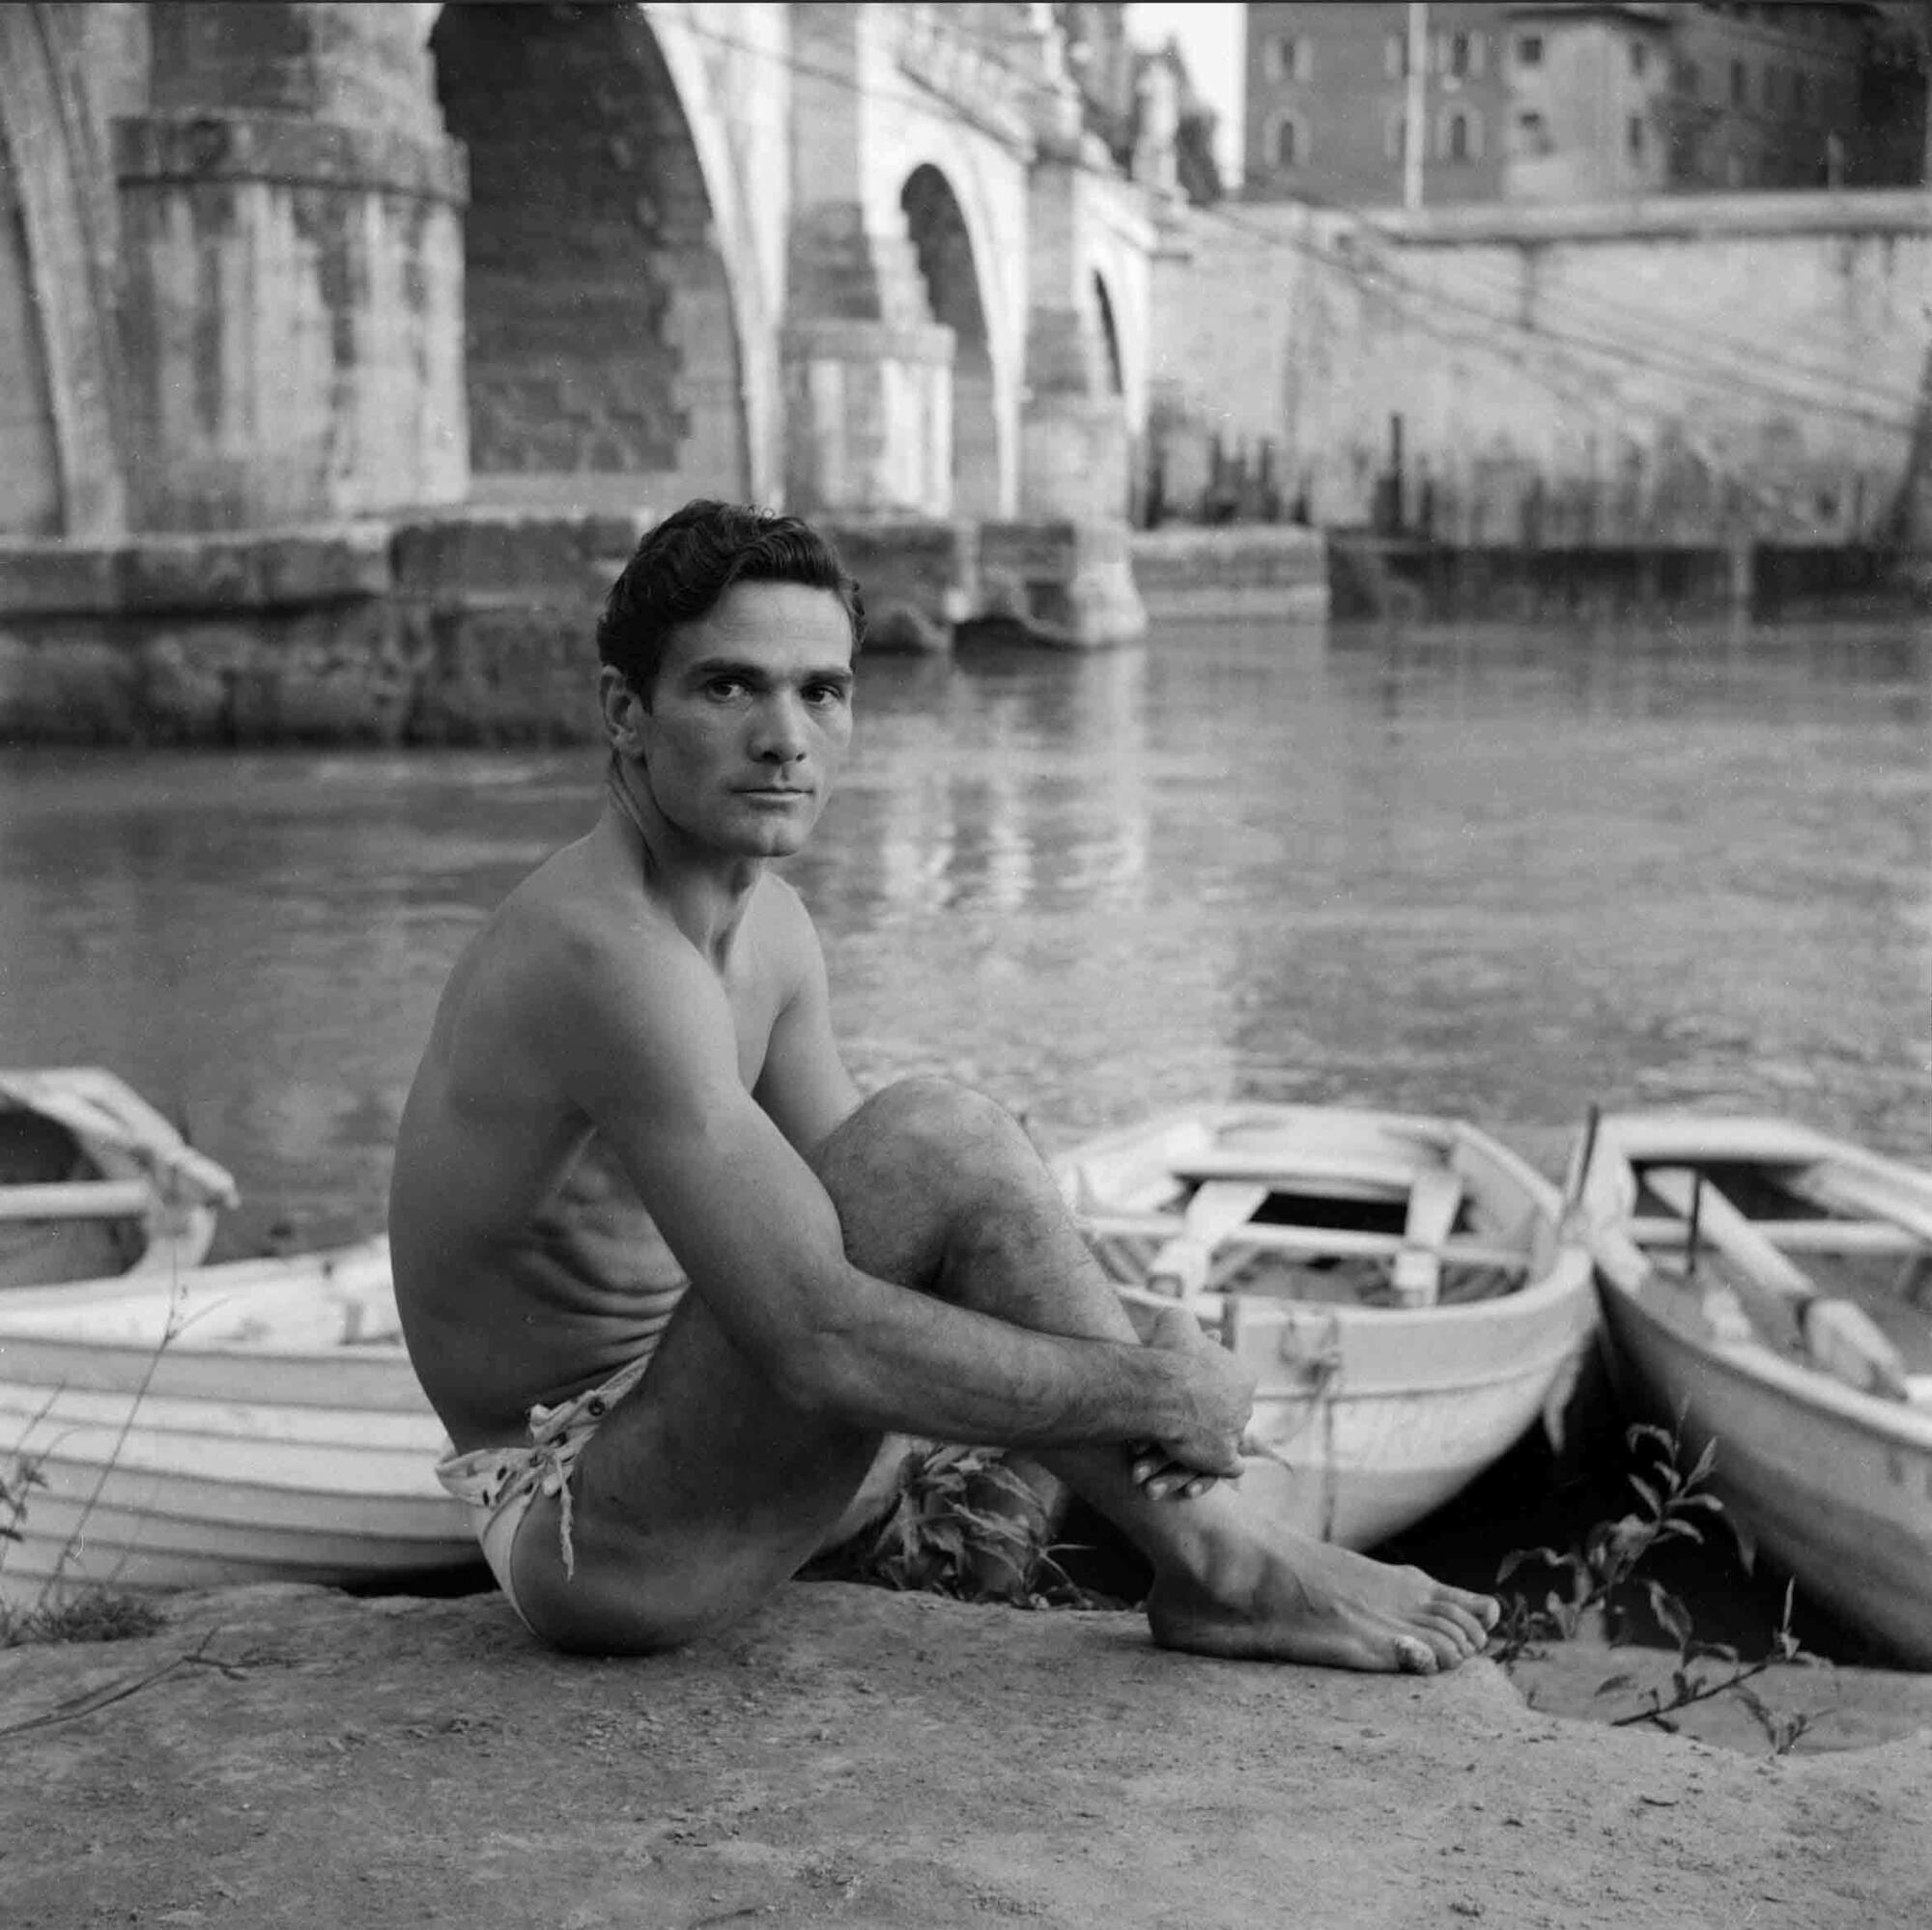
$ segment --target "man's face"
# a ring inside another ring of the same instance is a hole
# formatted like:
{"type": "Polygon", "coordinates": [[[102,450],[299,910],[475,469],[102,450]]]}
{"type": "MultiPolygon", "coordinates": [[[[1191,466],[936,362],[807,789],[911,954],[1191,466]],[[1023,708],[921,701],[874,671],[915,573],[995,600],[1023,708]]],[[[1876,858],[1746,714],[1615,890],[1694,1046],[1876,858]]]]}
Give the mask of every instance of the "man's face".
{"type": "Polygon", "coordinates": [[[638,729],[644,751],[643,781],[664,817],[699,844],[741,857],[784,857],[801,848],[826,804],[852,734],[852,636],[847,613],[832,591],[788,583],[753,582],[733,586],[702,620],[678,627],[668,640],[638,729]]]}

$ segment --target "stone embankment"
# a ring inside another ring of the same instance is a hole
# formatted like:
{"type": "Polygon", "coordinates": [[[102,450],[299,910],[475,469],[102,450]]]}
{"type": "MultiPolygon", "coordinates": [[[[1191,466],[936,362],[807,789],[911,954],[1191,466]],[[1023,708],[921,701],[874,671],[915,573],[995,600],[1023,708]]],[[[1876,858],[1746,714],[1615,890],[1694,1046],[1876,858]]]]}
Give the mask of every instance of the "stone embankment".
{"type": "Polygon", "coordinates": [[[1428,1681],[1202,1660],[1156,1651],[1135,1615],[1019,1612],[822,1583],[792,1588],[738,1634],[664,1659],[590,1661],[539,1650],[499,1599],[356,1601],[326,1590],[270,1588],[180,1599],[163,1632],[137,1643],[0,1654],[0,1912],[13,1930],[76,1930],[97,1924],[594,1926],[845,1923],[899,1930],[1023,1917],[1064,1926],[1337,1926],[1751,1924],[1753,1930],[1858,1930],[1920,1921],[1932,1883],[1932,1730],[1843,1755],[1752,1755],[1650,1730],[1577,1723],[1533,1708],[1489,1660],[1428,1681]]]}
{"type": "MultiPolygon", "coordinates": [[[[0,539],[0,743],[411,745],[569,743],[596,737],[593,627],[604,594],[653,515],[472,508],[417,519],[230,534],[140,535],[102,545],[0,539]]],[[[980,524],[896,519],[845,525],[822,521],[863,583],[874,649],[943,654],[962,626],[978,623],[1050,648],[1098,648],[1139,638],[1147,623],[1130,570],[1125,528],[1051,521],[980,524]]]]}

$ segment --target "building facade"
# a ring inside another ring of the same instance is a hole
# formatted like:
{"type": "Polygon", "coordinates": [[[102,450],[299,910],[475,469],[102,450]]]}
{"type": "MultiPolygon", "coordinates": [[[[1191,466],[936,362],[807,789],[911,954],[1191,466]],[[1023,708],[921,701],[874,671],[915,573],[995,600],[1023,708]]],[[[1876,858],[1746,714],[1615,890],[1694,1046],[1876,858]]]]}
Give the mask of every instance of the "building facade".
{"type": "Polygon", "coordinates": [[[1528,202],[1582,201],[1662,191],[1669,184],[1672,76],[1671,29],[1663,9],[1658,7],[1545,5],[1511,8],[1505,60],[1512,82],[1503,198],[1528,202]]]}
{"type": "Polygon", "coordinates": [[[1927,10],[1918,4],[1609,4],[1561,0],[1554,4],[1250,4],[1246,66],[1248,198],[1377,207],[1439,207],[1489,200],[1555,203],[1663,193],[1917,185],[1926,181],[1927,10]],[[1422,154],[1419,169],[1406,165],[1412,126],[1422,154]]]}
{"type": "Polygon", "coordinates": [[[1252,4],[1247,8],[1245,191],[1248,199],[1304,198],[1348,204],[1397,205],[1403,203],[1411,137],[1420,150],[1420,190],[1425,205],[1492,201],[1502,196],[1507,84],[1503,49],[1510,6],[1461,1],[1428,7],[1419,48],[1412,44],[1413,11],[1404,4],[1252,4]],[[1421,83],[1411,99],[1410,74],[1419,68],[1421,83]]]}
{"type": "Polygon", "coordinates": [[[1674,83],[1667,102],[1671,186],[1688,192],[1844,186],[1862,175],[1864,184],[1907,184],[1873,181],[1862,116],[1861,79],[1881,19],[1880,9],[1861,5],[1791,4],[1787,5],[1682,5],[1669,8],[1674,83]]]}

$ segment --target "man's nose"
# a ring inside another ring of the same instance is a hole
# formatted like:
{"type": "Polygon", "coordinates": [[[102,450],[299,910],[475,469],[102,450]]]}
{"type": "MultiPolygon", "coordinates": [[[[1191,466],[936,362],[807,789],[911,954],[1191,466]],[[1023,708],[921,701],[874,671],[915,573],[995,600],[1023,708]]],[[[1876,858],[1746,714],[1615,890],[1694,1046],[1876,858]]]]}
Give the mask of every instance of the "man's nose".
{"type": "Polygon", "coordinates": [[[782,764],[791,762],[807,753],[808,740],[803,710],[796,699],[785,694],[777,694],[758,709],[753,752],[761,760],[782,764]]]}

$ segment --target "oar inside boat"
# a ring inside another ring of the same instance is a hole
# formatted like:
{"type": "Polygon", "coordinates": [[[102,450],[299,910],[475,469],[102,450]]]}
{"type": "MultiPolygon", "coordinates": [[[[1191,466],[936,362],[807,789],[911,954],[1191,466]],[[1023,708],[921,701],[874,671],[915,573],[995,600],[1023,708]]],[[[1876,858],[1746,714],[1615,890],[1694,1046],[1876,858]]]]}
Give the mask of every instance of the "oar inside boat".
{"type": "Polygon", "coordinates": [[[1932,1301],[1932,1199],[1925,1188],[1829,1160],[1805,1170],[1792,1179],[1793,1190],[1803,1199],[1830,1212],[1867,1216],[1880,1226],[1895,1228],[1910,1243],[1897,1288],[1901,1297],[1917,1307],[1932,1301]]]}
{"type": "Polygon", "coordinates": [[[1911,1398],[1904,1363],[1895,1347],[1857,1304],[1826,1295],[1815,1282],[1766,1237],[1709,1178],[1689,1167],[1645,1166],[1642,1183],[1668,1208],[1690,1222],[1694,1211],[1701,1237],[1730,1261],[1733,1281],[1749,1313],[1767,1334],[1794,1333],[1817,1367],[1857,1390],[1902,1402],[1911,1398]]]}

